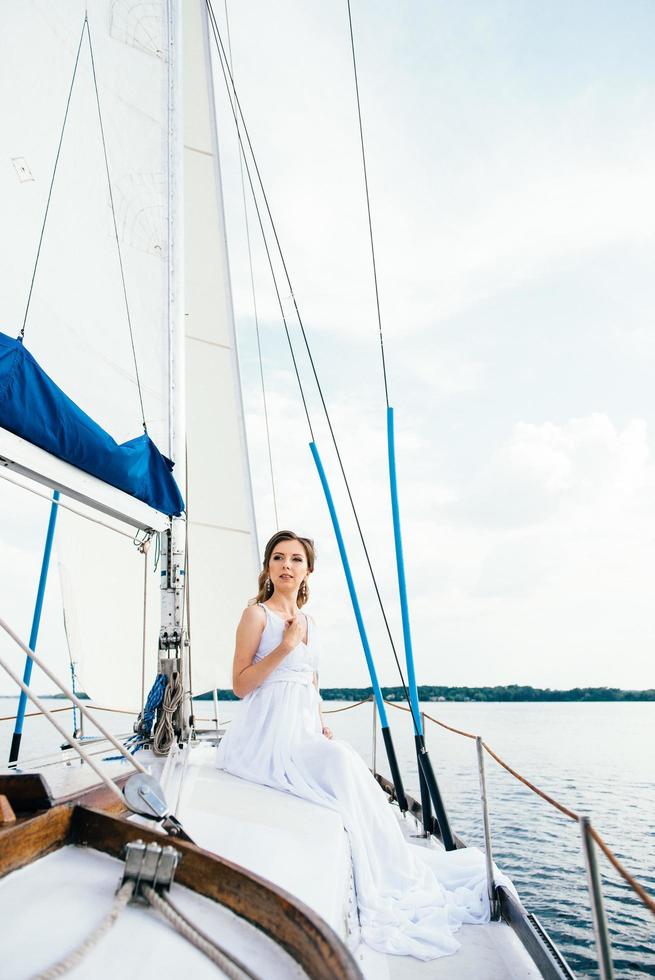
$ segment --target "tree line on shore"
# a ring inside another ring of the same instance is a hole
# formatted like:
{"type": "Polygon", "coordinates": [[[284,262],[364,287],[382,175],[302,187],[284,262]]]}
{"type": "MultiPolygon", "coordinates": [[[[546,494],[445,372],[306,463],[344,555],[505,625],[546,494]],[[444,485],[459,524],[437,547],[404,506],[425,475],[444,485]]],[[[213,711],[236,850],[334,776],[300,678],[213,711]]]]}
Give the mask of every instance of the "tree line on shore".
{"type": "MultiPolygon", "coordinates": [[[[567,690],[540,689],[525,685],[508,685],[489,687],[457,687],[422,685],[418,687],[419,700],[423,702],[445,701],[466,702],[564,702],[655,701],[655,689],[637,690],[627,690],[605,687],[578,687],[567,690]]],[[[372,696],[372,688],[338,687],[340,688],[321,688],[321,695],[324,701],[355,701],[364,700],[372,696]]],[[[403,701],[405,697],[402,687],[383,687],[382,692],[387,701],[403,701]]],[[[238,700],[231,690],[218,689],[218,700],[238,700]]],[[[212,700],[213,694],[209,692],[195,697],[195,700],[212,700]]]]}

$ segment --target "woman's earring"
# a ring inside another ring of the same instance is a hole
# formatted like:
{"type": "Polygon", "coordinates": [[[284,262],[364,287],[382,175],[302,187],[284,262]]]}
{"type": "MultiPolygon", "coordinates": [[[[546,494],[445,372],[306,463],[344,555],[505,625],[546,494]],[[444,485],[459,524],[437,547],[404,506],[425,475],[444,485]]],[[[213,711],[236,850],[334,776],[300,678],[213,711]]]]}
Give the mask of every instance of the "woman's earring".
{"type": "Polygon", "coordinates": [[[272,584],[270,578],[267,578],[265,584],[265,588],[267,592],[271,592],[272,590],[272,584]]]}

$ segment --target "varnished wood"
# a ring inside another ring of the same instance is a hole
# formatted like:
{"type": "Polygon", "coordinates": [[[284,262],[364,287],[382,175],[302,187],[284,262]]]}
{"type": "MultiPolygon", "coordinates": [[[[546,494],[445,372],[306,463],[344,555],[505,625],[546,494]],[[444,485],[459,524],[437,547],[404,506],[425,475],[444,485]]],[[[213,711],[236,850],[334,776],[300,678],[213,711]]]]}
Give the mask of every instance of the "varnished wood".
{"type": "Polygon", "coordinates": [[[12,824],[16,822],[16,816],[10,803],[6,796],[0,794],[0,825],[12,824]]]}
{"type": "Polygon", "coordinates": [[[54,804],[48,785],[41,773],[9,773],[0,775],[0,794],[6,796],[10,802],[15,812],[33,812],[49,808],[54,804]]]}
{"type": "MultiPolygon", "coordinates": [[[[57,798],[57,804],[68,803],[73,803],[91,807],[108,813],[117,814],[128,812],[128,807],[118,799],[114,793],[103,783],[99,783],[84,791],[57,798]]],[[[125,775],[112,780],[120,789],[133,773],[132,770],[125,775]]]]}
{"type": "MultiPolygon", "coordinates": [[[[176,880],[187,887],[220,903],[270,936],[298,962],[312,980],[361,980],[361,973],[347,949],[333,930],[312,910],[280,888],[233,863],[195,846],[169,837],[165,841],[177,848],[183,857],[176,872],[176,880]]],[[[162,843],[161,835],[123,819],[87,807],[77,806],[74,810],[72,832],[74,841],[122,858],[125,843],[138,839],[162,843]]]]}
{"type": "Polygon", "coordinates": [[[15,824],[0,828],[0,877],[27,864],[68,843],[71,829],[73,808],[66,806],[54,808],[36,816],[17,821],[15,824]]]}

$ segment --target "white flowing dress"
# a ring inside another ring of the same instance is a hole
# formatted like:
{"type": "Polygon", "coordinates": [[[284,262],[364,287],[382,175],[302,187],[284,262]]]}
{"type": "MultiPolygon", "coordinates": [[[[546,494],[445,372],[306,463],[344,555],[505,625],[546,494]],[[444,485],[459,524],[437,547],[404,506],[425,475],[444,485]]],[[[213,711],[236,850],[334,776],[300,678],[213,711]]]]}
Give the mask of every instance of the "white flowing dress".
{"type": "MultiPolygon", "coordinates": [[[[346,742],[327,739],[322,733],[319,711],[319,696],[312,679],[318,668],[314,625],[308,620],[307,643],[301,642],[258,688],[246,695],[218,749],[217,766],[235,775],[291,793],[339,812],[350,841],[362,940],[379,951],[427,960],[455,952],[460,946],[453,933],[464,923],[484,923],[490,919],[482,852],[468,848],[446,853],[429,852],[430,864],[414,853],[420,849],[407,844],[388,799],[358,754],[346,742]]],[[[253,662],[260,661],[280,644],[284,630],[284,620],[265,606],[266,624],[253,662]]]]}

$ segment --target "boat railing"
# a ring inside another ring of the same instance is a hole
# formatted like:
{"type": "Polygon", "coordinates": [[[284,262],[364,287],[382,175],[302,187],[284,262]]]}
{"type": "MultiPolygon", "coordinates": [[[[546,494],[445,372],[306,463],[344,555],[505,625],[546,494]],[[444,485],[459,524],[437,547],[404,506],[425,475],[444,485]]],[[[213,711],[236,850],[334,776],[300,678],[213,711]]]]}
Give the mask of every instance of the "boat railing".
{"type": "MultiPolygon", "coordinates": [[[[601,878],[598,866],[596,848],[600,850],[611,865],[655,917],[655,900],[622,864],[587,816],[583,816],[545,792],[511,766],[480,736],[445,723],[423,710],[421,716],[424,731],[426,721],[450,732],[475,742],[477,758],[484,831],[488,890],[493,915],[497,908],[496,889],[493,872],[492,847],[484,764],[485,753],[514,778],[567,818],[578,823],[580,828],[582,848],[587,877],[600,980],[613,980],[614,975],[607,917],[605,911],[601,878]]],[[[366,699],[334,709],[323,708],[323,714],[339,713],[369,703],[373,704],[373,735],[372,750],[373,770],[376,774],[377,748],[377,723],[375,702],[372,696],[366,699]]],[[[409,708],[396,702],[385,699],[385,704],[392,708],[409,713],[409,708]]]]}

